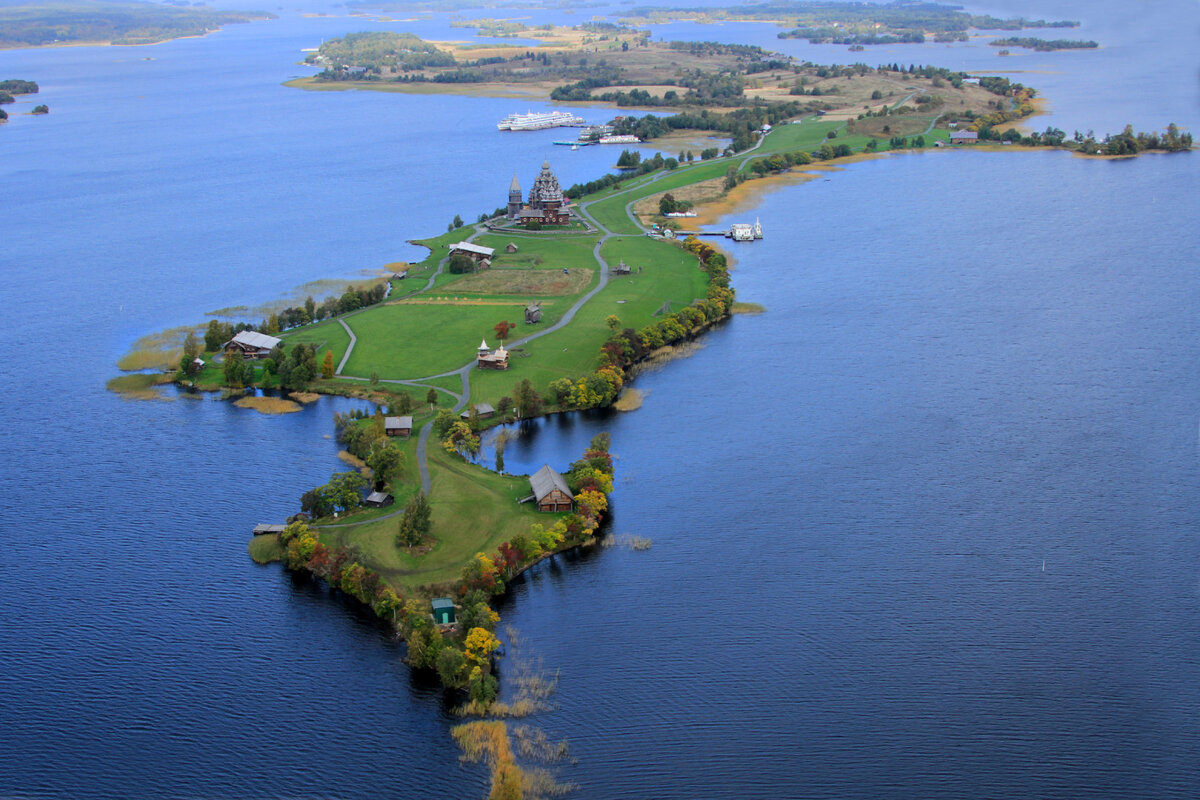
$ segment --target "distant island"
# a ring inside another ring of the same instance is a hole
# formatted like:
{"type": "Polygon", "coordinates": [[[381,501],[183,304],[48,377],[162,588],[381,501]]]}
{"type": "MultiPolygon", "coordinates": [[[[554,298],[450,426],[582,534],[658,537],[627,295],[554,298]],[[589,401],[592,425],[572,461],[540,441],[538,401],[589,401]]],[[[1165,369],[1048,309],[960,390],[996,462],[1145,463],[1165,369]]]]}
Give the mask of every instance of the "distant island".
{"type": "Polygon", "coordinates": [[[1070,40],[1062,39],[1048,40],[1032,37],[1008,37],[990,41],[990,45],[998,47],[1019,47],[1043,51],[1050,51],[1070,49],[1089,49],[1098,48],[1099,44],[1092,40],[1070,40]]]}
{"type": "Polygon", "coordinates": [[[273,14],[261,12],[222,11],[185,5],[166,5],[128,0],[113,2],[106,0],[68,0],[24,5],[0,5],[0,49],[88,44],[134,45],[151,44],[178,38],[204,35],[229,24],[274,18],[273,14]]]}
{"type": "Polygon", "coordinates": [[[752,21],[769,22],[792,28],[777,35],[781,38],[802,38],[814,43],[866,45],[908,43],[967,41],[969,30],[1018,30],[1030,28],[1067,28],[1079,26],[1077,21],[1028,20],[1023,18],[1001,18],[964,12],[960,7],[928,2],[895,2],[884,4],[815,0],[777,1],[761,4],[734,6],[727,8],[702,7],[681,9],[651,6],[635,8],[621,21],[632,25],[679,19],[702,21],[752,21]]]}

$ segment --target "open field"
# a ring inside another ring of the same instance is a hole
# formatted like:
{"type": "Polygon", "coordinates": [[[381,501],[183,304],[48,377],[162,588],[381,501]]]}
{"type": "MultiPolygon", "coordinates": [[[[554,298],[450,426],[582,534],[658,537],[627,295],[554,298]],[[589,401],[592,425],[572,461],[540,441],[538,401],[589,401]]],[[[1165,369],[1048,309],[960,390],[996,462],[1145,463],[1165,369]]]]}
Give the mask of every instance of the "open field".
{"type": "Polygon", "coordinates": [[[570,269],[565,275],[562,270],[493,269],[469,275],[452,285],[453,292],[471,294],[549,296],[577,295],[582,293],[592,281],[594,270],[579,268],[570,269]]]}
{"type": "Polygon", "coordinates": [[[288,344],[302,343],[316,345],[318,364],[323,360],[325,351],[332,351],[335,365],[340,362],[350,341],[349,336],[337,319],[324,321],[315,325],[308,325],[282,333],[280,337],[288,344]]]}
{"type": "Polygon", "coordinates": [[[398,522],[396,517],[367,523],[344,530],[322,530],[320,539],[329,545],[352,545],[359,549],[363,562],[378,572],[390,583],[406,590],[453,581],[476,552],[493,552],[500,543],[528,530],[533,523],[552,524],[557,515],[538,513],[530,504],[519,505],[516,500],[529,494],[528,478],[504,476],[477,467],[449,455],[434,443],[428,448],[432,485],[431,498],[433,538],[437,541],[429,551],[416,555],[394,543],[398,522]]]}

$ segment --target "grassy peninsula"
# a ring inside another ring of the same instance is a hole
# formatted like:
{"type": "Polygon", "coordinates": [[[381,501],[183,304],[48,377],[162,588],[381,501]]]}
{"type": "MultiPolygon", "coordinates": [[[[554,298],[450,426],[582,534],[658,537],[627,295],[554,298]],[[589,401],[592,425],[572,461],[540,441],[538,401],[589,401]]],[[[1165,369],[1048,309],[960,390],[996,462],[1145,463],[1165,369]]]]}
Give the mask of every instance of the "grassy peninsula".
{"type": "MultiPolygon", "coordinates": [[[[611,93],[669,106],[671,115],[627,116],[613,125],[647,139],[686,128],[724,131],[733,141],[723,151],[620,155],[621,171],[554,193],[571,213],[567,224],[525,224],[502,209],[455,217],[445,234],[420,241],[429,255],[391,276],[273,312],[262,322],[210,323],[202,338],[189,332],[174,377],[180,384],[236,393],[253,386],[303,403],[313,393],[361,396],[370,405],[335,418],[333,427],[348,467],[319,487],[297,487],[297,513],[282,530],[254,537],[250,556],[317,577],[372,609],[408,641],[408,661],[464,695],[469,713],[507,715],[538,708],[536,701],[502,708],[492,667],[499,620],[489,600],[525,569],[566,549],[595,543],[606,514],[615,471],[607,435],[598,435],[559,478],[570,510],[517,502],[534,491],[529,477],[505,473],[501,443],[491,470],[477,460],[484,430],[501,422],[613,405],[644,364],[722,323],[736,310],[726,255],[697,235],[706,217],[673,217],[666,214],[735,198],[758,181],[824,174],[845,160],[889,152],[1006,145],[1058,147],[1089,155],[1191,149],[1191,136],[1172,125],[1165,134],[1123,133],[1103,138],[1057,130],[1024,133],[1014,125],[1035,112],[1033,89],[1000,77],[974,76],[933,67],[798,64],[763,53],[705,45],[657,47],[608,38],[613,54],[645,50],[649,58],[696,59],[657,86],[630,82],[634,67],[618,60],[612,82],[567,84],[567,91],[611,93]],[[269,336],[266,357],[249,361],[221,352],[238,331],[269,336]],[[439,625],[431,615],[432,598],[448,598],[457,618],[439,625]],[[368,490],[387,492],[395,505],[369,509],[362,502],[368,490]],[[724,59],[741,71],[713,72],[711,63],[724,59]],[[729,92],[713,91],[724,74],[729,92]]],[[[328,85],[382,85],[386,79],[447,69],[445,49],[410,37],[389,41],[369,36],[332,42],[329,54],[375,54],[379,80],[346,80],[347,65],[329,61],[328,85]]],[[[507,725],[487,723],[458,731],[466,749],[492,766],[494,793],[525,783],[509,749],[507,725]]],[[[494,61],[505,70],[579,68],[577,51],[494,61]]],[[[551,167],[531,164],[519,182],[543,185],[551,167]]],[[[154,393],[153,381],[130,379],[112,388],[132,393],[154,393]]],[[[496,186],[497,204],[508,198],[507,186],[496,186]]]]}
{"type": "Polygon", "coordinates": [[[229,24],[274,18],[273,14],[262,12],[222,11],[185,4],[168,5],[132,0],[113,2],[106,0],[62,0],[42,3],[0,5],[0,49],[88,44],[137,45],[155,43],[183,37],[202,36],[229,24]]]}

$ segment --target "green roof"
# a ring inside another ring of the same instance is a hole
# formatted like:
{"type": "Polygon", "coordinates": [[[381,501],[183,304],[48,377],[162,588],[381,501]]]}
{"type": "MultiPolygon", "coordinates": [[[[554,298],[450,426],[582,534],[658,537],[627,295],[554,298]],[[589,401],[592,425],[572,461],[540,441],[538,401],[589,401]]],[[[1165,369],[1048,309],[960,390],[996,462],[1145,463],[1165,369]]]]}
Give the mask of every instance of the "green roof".
{"type": "Polygon", "coordinates": [[[439,598],[431,600],[431,605],[433,609],[443,609],[447,608],[454,609],[454,602],[448,598],[439,598]]]}

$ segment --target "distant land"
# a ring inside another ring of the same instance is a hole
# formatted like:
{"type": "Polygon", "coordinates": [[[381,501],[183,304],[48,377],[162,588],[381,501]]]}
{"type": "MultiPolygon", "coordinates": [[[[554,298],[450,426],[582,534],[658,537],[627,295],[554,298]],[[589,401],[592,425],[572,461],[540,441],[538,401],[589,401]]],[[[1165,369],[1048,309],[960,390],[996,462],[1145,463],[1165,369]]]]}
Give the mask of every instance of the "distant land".
{"type": "Polygon", "coordinates": [[[104,0],[71,0],[67,2],[53,2],[23,5],[0,5],[0,49],[92,44],[133,45],[151,44],[178,38],[200,36],[220,29],[223,25],[275,18],[266,12],[222,11],[185,5],[164,5],[132,0],[125,2],[108,2],[104,0]]]}

